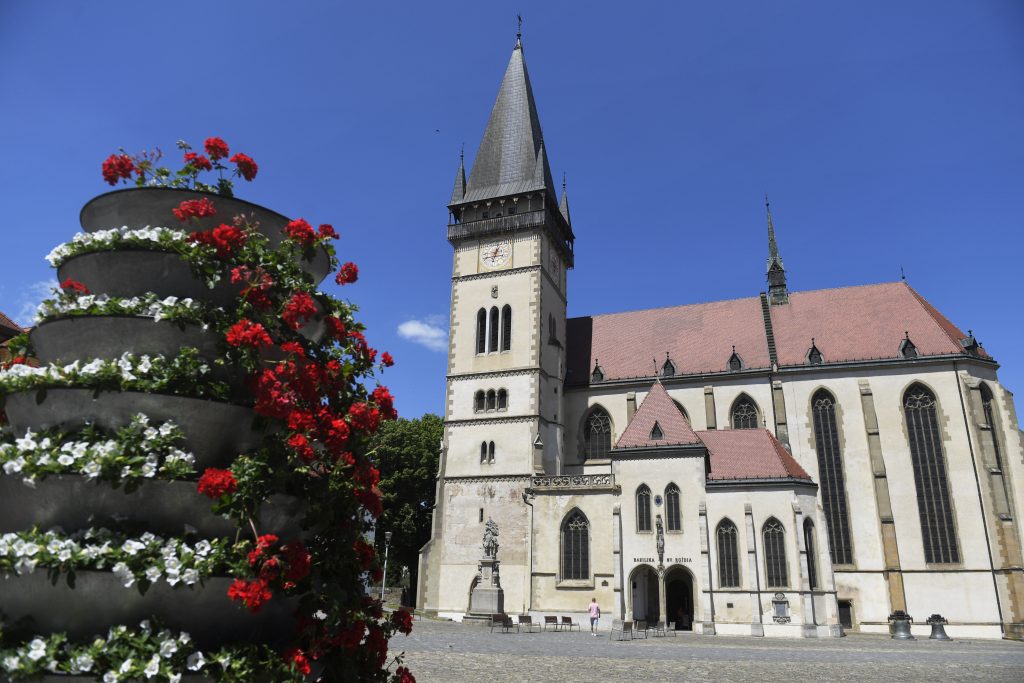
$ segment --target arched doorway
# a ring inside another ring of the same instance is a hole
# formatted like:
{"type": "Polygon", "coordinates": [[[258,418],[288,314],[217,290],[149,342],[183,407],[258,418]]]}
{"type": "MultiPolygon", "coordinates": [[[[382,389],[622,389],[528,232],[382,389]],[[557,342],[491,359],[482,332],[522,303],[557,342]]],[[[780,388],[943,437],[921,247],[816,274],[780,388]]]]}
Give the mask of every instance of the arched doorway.
{"type": "Polygon", "coordinates": [[[630,576],[631,598],[630,610],[632,620],[644,620],[650,623],[659,621],[660,617],[659,592],[658,574],[650,565],[640,565],[634,569],[630,576]]]}
{"type": "Polygon", "coordinates": [[[693,630],[694,614],[694,586],[693,577],[689,570],[684,567],[677,565],[668,569],[665,574],[666,594],[666,607],[670,628],[689,631],[693,630]]]}

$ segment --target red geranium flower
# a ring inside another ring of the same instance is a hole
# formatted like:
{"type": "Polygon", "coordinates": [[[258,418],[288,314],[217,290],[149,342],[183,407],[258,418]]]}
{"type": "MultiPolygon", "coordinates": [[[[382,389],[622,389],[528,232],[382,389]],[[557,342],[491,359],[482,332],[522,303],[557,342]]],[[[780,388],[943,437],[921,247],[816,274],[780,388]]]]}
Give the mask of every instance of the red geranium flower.
{"type": "Polygon", "coordinates": [[[229,149],[227,143],[222,139],[218,137],[210,137],[205,140],[204,147],[207,152],[214,161],[229,155],[229,149]]]}
{"type": "Polygon", "coordinates": [[[187,152],[184,156],[184,162],[189,165],[198,170],[204,170],[208,171],[212,170],[212,165],[209,159],[206,157],[193,152],[187,152]]]}
{"type": "Polygon", "coordinates": [[[311,554],[306,547],[303,542],[296,540],[286,545],[281,548],[289,567],[284,577],[291,581],[298,581],[303,579],[309,575],[311,567],[311,554]]]}
{"type": "Polygon", "coordinates": [[[87,295],[91,292],[84,284],[70,278],[66,278],[60,285],[60,287],[64,292],[87,295]]]}
{"type": "Polygon", "coordinates": [[[353,547],[360,564],[361,569],[364,571],[369,570],[375,557],[375,552],[373,547],[360,538],[354,542],[353,547]]]}
{"type": "Polygon", "coordinates": [[[381,356],[381,360],[382,364],[386,367],[390,367],[394,365],[394,360],[389,352],[383,352],[381,356]]]}
{"type": "Polygon", "coordinates": [[[264,555],[265,551],[277,543],[279,539],[276,535],[270,534],[266,534],[257,537],[255,548],[250,552],[248,557],[250,566],[255,565],[260,558],[264,555]]]}
{"type": "Polygon", "coordinates": [[[318,229],[318,234],[321,239],[324,238],[338,239],[339,237],[338,233],[335,230],[332,225],[328,224],[321,224],[318,229]]]}
{"type": "Polygon", "coordinates": [[[346,328],[340,319],[334,316],[330,316],[325,319],[327,325],[328,331],[332,337],[338,340],[344,340],[348,336],[346,328]]]}
{"type": "Polygon", "coordinates": [[[413,620],[411,615],[406,609],[400,609],[392,613],[391,619],[397,630],[407,635],[410,633],[413,627],[413,620]]]}
{"type": "Polygon", "coordinates": [[[216,210],[211,200],[206,198],[195,200],[185,200],[181,202],[177,208],[172,209],[173,215],[181,222],[186,222],[192,218],[202,218],[215,215],[216,210]]]}
{"type": "Polygon", "coordinates": [[[237,489],[237,481],[231,471],[226,469],[207,468],[199,480],[198,485],[198,492],[212,499],[216,499],[226,494],[234,493],[237,489]]]}
{"type": "Polygon", "coordinates": [[[393,397],[387,387],[383,386],[379,386],[372,392],[372,397],[379,407],[385,419],[395,419],[397,414],[393,406],[393,397]]]}
{"type": "Polygon", "coordinates": [[[218,258],[225,259],[230,258],[234,252],[246,243],[247,237],[246,233],[238,227],[223,224],[209,232],[194,232],[189,235],[190,241],[215,247],[218,258]]]}
{"type": "Polygon", "coordinates": [[[336,284],[343,285],[356,282],[358,278],[358,267],[353,262],[346,262],[340,269],[336,277],[336,284]]]}
{"type": "Polygon", "coordinates": [[[247,181],[251,181],[256,177],[258,170],[258,165],[252,158],[242,153],[237,153],[228,160],[237,165],[239,174],[247,181]]]}
{"type": "Polygon", "coordinates": [[[285,652],[283,656],[286,663],[293,665],[296,671],[304,675],[310,674],[311,668],[309,661],[305,653],[300,648],[294,647],[285,652]]]}
{"type": "Polygon", "coordinates": [[[290,448],[304,461],[308,463],[313,461],[315,454],[306,436],[302,434],[294,434],[289,438],[287,442],[290,448]]]}
{"type": "Polygon", "coordinates": [[[102,164],[102,174],[105,181],[111,185],[115,185],[121,179],[129,179],[135,168],[133,160],[127,154],[111,154],[102,164]]]}
{"type": "Polygon", "coordinates": [[[269,588],[269,584],[263,579],[259,579],[251,581],[247,581],[243,579],[236,579],[229,588],[228,595],[232,600],[241,602],[254,613],[258,613],[261,609],[262,605],[272,597],[272,593],[269,588]]]}
{"type": "Polygon", "coordinates": [[[291,298],[286,304],[282,314],[282,318],[287,325],[296,331],[301,328],[303,324],[316,315],[317,309],[314,301],[308,293],[296,291],[291,298]]]}
{"type": "Polygon", "coordinates": [[[316,235],[312,227],[306,220],[299,218],[288,223],[283,230],[288,238],[306,248],[310,247],[316,239],[316,235]]]}
{"type": "Polygon", "coordinates": [[[383,666],[387,658],[388,642],[382,629],[378,626],[371,626],[368,632],[365,644],[369,651],[375,655],[378,668],[383,666]]]}
{"type": "Polygon", "coordinates": [[[231,346],[238,347],[246,346],[257,349],[271,347],[273,343],[265,328],[259,323],[255,323],[246,319],[242,319],[236,323],[227,331],[226,340],[231,346]]]}
{"type": "Polygon", "coordinates": [[[396,669],[396,675],[398,683],[416,683],[416,679],[412,674],[407,667],[401,666],[396,669]]]}

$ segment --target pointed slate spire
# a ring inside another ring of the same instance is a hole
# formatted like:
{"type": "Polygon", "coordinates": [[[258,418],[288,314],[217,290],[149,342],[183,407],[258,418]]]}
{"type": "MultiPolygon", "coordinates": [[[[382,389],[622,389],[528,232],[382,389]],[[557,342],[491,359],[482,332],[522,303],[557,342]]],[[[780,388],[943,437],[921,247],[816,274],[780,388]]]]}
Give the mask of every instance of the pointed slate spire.
{"type": "Polygon", "coordinates": [[[768,295],[771,304],[783,304],[788,303],[788,292],[784,265],[778,250],[767,194],[765,200],[768,230],[769,253],[767,264],[768,295]]]}
{"type": "Polygon", "coordinates": [[[566,188],[566,180],[564,172],[563,174],[562,191],[559,206],[560,212],[570,226],[571,228],[571,221],[566,188]]]}
{"type": "Polygon", "coordinates": [[[524,58],[521,41],[518,37],[508,65],[470,174],[463,202],[478,201],[542,189],[554,190],[546,156],[543,149],[542,134],[535,101],[524,58]]]}
{"type": "Polygon", "coordinates": [[[450,204],[456,204],[462,202],[466,192],[466,179],[464,167],[464,150],[460,152],[460,161],[454,183],[450,204]]]}

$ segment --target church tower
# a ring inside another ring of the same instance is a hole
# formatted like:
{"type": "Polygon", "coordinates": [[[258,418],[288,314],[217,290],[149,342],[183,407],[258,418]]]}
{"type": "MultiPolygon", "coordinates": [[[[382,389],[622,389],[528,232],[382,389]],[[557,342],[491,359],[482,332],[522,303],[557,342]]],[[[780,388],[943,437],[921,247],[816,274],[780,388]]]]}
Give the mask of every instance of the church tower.
{"type": "Polygon", "coordinates": [[[559,198],[552,176],[519,35],[468,178],[461,158],[448,208],[447,238],[454,249],[444,438],[431,540],[421,553],[418,606],[431,611],[465,613],[481,553],[480,544],[486,521],[492,518],[499,528],[501,581],[508,611],[526,609],[530,591],[530,508],[522,495],[535,475],[560,472],[563,435],[563,383],[565,372],[566,276],[573,263],[573,236],[565,193],[559,198]]]}

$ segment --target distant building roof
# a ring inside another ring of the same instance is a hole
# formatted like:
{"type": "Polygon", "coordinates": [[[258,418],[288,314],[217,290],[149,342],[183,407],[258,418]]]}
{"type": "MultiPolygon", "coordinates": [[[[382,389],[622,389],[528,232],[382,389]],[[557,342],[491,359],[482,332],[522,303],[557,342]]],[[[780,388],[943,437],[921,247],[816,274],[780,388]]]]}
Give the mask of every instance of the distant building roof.
{"type": "Polygon", "coordinates": [[[5,341],[10,338],[26,331],[27,328],[23,328],[6,315],[0,312],[0,341],[5,341]]]}
{"type": "MultiPolygon", "coordinates": [[[[596,363],[600,365],[605,380],[651,377],[655,368],[651,361],[669,353],[678,375],[699,374],[728,371],[734,345],[744,369],[769,368],[771,363],[761,298],[753,297],[739,299],[569,319],[567,327],[567,384],[587,384],[596,363]]],[[[779,367],[806,365],[812,341],[822,355],[822,363],[901,358],[901,343],[909,336],[920,357],[968,353],[961,342],[968,337],[905,282],[886,283],[791,293],[787,304],[768,306],[779,367]]],[[[980,347],[978,354],[989,357],[980,347]]]]}
{"type": "Polygon", "coordinates": [[[660,382],[656,382],[651,389],[616,444],[615,449],[661,447],[677,445],[695,445],[701,442],[660,382]]]}
{"type": "Polygon", "coordinates": [[[762,429],[732,429],[728,430],[702,430],[696,434],[707,447],[710,455],[710,469],[709,480],[752,480],[775,479],[798,479],[810,482],[811,478],[779,441],[769,431],[762,429]]]}

